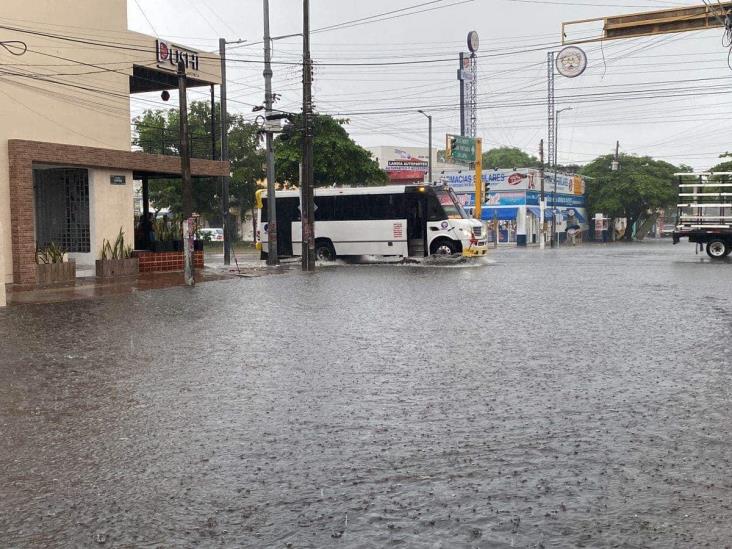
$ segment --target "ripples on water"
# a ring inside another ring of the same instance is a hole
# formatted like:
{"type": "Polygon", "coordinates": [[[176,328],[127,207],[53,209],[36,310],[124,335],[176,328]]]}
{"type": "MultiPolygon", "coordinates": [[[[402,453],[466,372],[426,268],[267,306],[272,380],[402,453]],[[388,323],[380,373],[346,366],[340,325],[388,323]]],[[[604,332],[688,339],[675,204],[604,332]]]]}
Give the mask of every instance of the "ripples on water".
{"type": "Polygon", "coordinates": [[[334,266],[318,272],[226,281],[84,302],[18,307],[0,311],[0,464],[3,496],[0,500],[0,532],[5,546],[140,546],[355,547],[656,547],[725,546],[732,538],[729,332],[732,324],[729,296],[732,263],[708,264],[685,248],[649,245],[494,252],[484,268],[418,265],[334,266]]]}

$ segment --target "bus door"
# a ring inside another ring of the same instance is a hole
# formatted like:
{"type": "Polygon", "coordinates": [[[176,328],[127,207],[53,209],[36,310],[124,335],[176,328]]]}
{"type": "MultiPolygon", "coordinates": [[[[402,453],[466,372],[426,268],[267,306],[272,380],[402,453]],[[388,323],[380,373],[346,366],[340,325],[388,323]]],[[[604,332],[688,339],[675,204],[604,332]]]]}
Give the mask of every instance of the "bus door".
{"type": "Polygon", "coordinates": [[[300,220],[299,198],[295,197],[277,198],[277,235],[278,255],[283,256],[293,256],[292,235],[292,223],[300,220]]]}
{"type": "Polygon", "coordinates": [[[421,192],[409,192],[404,194],[405,200],[407,225],[408,255],[411,257],[423,257],[427,255],[426,250],[426,225],[427,221],[426,212],[426,194],[421,192]]]}

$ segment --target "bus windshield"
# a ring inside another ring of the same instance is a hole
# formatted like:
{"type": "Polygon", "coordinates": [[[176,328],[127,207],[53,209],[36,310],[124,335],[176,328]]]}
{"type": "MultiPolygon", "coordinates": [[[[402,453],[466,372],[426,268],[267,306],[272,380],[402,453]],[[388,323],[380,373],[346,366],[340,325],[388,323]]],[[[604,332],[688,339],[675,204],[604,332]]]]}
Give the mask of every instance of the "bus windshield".
{"type": "Polygon", "coordinates": [[[439,190],[435,192],[446,214],[449,219],[467,219],[468,217],[465,211],[459,202],[451,188],[447,190],[439,190]]]}

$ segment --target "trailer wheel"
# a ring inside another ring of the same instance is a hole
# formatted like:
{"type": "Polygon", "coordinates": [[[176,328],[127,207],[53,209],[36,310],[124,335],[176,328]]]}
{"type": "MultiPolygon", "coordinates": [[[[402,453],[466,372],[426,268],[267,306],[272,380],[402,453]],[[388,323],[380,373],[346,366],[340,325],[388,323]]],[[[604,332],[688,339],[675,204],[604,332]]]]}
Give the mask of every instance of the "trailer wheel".
{"type": "Polygon", "coordinates": [[[722,259],[728,255],[732,250],[726,241],[721,240],[718,239],[707,242],[706,251],[710,258],[715,259],[722,259]]]}

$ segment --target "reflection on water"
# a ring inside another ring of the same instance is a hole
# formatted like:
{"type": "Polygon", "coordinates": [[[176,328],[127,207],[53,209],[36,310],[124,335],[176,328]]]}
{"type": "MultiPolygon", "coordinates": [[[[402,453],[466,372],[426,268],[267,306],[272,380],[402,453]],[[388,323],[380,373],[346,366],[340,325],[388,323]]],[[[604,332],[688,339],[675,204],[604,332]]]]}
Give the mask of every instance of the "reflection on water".
{"type": "Polygon", "coordinates": [[[426,265],[333,266],[315,273],[231,280],[75,303],[16,307],[0,311],[0,465],[3,495],[0,499],[0,529],[5,547],[107,546],[404,547],[724,546],[732,538],[729,332],[732,324],[729,294],[732,264],[713,265],[683,248],[649,244],[539,252],[514,250],[493,252],[485,268],[443,268],[426,265]]]}

